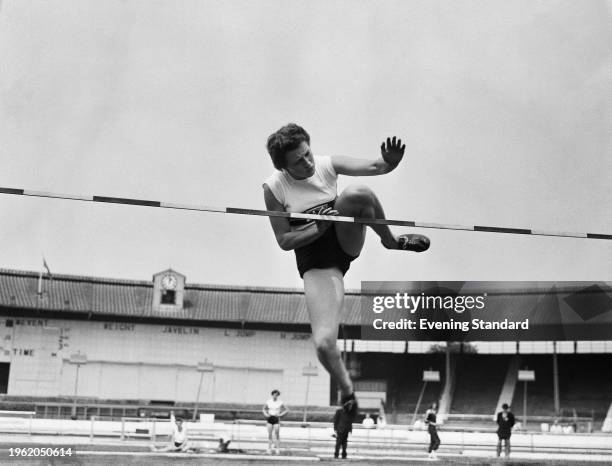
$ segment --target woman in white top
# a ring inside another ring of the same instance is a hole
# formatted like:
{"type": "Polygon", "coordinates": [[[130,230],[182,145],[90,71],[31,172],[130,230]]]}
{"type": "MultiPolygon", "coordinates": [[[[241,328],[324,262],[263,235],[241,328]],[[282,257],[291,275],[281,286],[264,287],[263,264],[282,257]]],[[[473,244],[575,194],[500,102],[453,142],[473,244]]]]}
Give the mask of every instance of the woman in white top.
{"type": "Polygon", "coordinates": [[[279,436],[280,426],[280,418],[290,412],[279,397],[281,392],[275,389],[271,393],[272,398],[269,399],[263,407],[262,411],[266,419],[266,426],[268,431],[269,445],[267,452],[268,454],[272,453],[273,444],[275,444],[275,453],[280,454],[280,448],[279,436]]]}
{"type": "MultiPolygon", "coordinates": [[[[405,145],[394,137],[381,144],[381,156],[374,161],[342,156],[314,157],[310,147],[310,135],[297,124],[288,124],[268,137],[267,148],[277,171],[263,183],[266,208],[273,211],[313,213],[383,219],[384,215],[382,205],[371,189],[362,185],[351,185],[338,196],[336,183],[338,175],[367,176],[387,174],[396,168],[404,155],[405,145]]],[[[363,224],[304,221],[282,217],[269,217],[279,246],[284,250],[294,250],[299,272],[304,281],[306,303],[310,318],[314,342],[319,360],[338,385],[342,393],[341,405],[350,403],[353,416],[358,411],[352,383],[341,358],[336,342],[344,294],[343,276],[350,267],[350,262],[358,257],[364,244],[366,229],[363,224]]],[[[394,236],[386,224],[369,225],[380,238],[384,248],[422,252],[429,248],[429,239],[423,235],[409,234],[394,236]]]]}

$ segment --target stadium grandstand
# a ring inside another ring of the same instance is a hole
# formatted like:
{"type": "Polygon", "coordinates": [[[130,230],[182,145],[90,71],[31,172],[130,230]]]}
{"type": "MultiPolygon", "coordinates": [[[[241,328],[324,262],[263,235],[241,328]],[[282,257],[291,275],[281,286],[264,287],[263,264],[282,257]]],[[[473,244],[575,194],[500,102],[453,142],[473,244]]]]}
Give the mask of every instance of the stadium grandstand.
{"type": "MultiPolygon", "coordinates": [[[[261,419],[260,409],[271,389],[278,388],[292,411],[290,419],[301,420],[306,399],[311,420],[330,421],[339,395],[324,369],[306,376],[305,368],[318,365],[310,337],[307,314],[301,290],[189,284],[185,276],[169,268],[153,275],[152,280],[141,281],[61,275],[1,269],[0,278],[0,401],[2,410],[32,410],[37,417],[86,419],[93,414],[101,419],[117,419],[123,416],[168,416],[171,409],[192,417],[197,401],[200,411],[213,414],[219,419],[261,419]]],[[[411,425],[422,417],[428,403],[439,401],[441,418],[457,429],[495,430],[491,419],[502,403],[509,403],[520,420],[525,408],[535,430],[542,424],[560,422],[582,432],[602,431],[610,427],[612,341],[516,342],[479,342],[447,344],[443,342],[368,341],[359,339],[360,293],[348,292],[345,302],[346,310],[338,343],[354,379],[362,413],[386,416],[386,423],[411,425]],[[520,382],[517,372],[527,369],[535,374],[535,381],[520,382]],[[423,371],[439,372],[439,382],[423,383],[423,371]]]]}

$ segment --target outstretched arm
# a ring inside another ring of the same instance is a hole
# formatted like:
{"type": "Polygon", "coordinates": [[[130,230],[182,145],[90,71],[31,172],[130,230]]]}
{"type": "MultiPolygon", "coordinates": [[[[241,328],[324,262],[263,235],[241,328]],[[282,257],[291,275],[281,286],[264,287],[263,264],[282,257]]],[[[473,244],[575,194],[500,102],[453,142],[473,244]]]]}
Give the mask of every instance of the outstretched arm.
{"type": "Polygon", "coordinates": [[[169,441],[172,442],[174,442],[174,438],[175,430],[176,428],[174,411],[172,409],[170,413],[171,432],[169,437],[169,441]]]}
{"type": "Polygon", "coordinates": [[[381,146],[381,157],[375,160],[368,160],[344,156],[332,156],[331,160],[336,173],[351,176],[369,176],[380,175],[388,173],[395,169],[402,159],[405,151],[405,145],[402,144],[401,140],[395,137],[386,139],[386,145],[384,141],[381,146]]]}

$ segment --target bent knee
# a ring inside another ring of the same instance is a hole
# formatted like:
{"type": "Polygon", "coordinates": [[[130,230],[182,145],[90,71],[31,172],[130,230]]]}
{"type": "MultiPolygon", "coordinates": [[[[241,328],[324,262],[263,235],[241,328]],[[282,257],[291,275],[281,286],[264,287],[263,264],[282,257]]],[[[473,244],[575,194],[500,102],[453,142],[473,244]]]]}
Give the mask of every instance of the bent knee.
{"type": "Polygon", "coordinates": [[[328,354],[336,350],[336,338],[329,336],[322,336],[324,337],[316,338],[314,342],[316,350],[318,354],[324,354],[322,355],[328,354]]]}
{"type": "Polygon", "coordinates": [[[360,184],[354,184],[347,187],[341,194],[339,200],[345,199],[349,201],[354,201],[362,203],[374,200],[374,194],[372,190],[368,186],[360,184]]]}

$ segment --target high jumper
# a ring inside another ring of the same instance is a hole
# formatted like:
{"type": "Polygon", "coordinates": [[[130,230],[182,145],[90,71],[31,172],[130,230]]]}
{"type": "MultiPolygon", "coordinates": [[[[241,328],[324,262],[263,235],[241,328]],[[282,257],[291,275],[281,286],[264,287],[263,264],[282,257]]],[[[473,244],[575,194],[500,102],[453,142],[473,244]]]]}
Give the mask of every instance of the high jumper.
{"type": "MultiPolygon", "coordinates": [[[[344,156],[314,156],[310,146],[310,135],[301,127],[291,122],[268,137],[267,148],[276,171],[263,183],[265,205],[269,211],[356,217],[367,219],[385,219],[385,214],[381,203],[373,191],[365,185],[351,185],[338,195],[337,190],[338,175],[355,176],[370,176],[387,174],[396,168],[404,157],[405,145],[394,136],[381,144],[381,156],[373,161],[344,156]]],[[[304,282],[305,299],[318,359],[338,385],[342,395],[341,403],[353,417],[358,410],[352,382],[336,344],[345,291],[343,278],[351,264],[360,254],[365,241],[366,229],[365,224],[333,223],[329,221],[276,217],[271,216],[270,221],[279,246],[284,250],[291,250],[295,252],[298,271],[304,282]]],[[[394,235],[387,224],[368,224],[379,237],[384,248],[418,252],[426,251],[430,245],[429,238],[419,234],[394,235]]]]}

